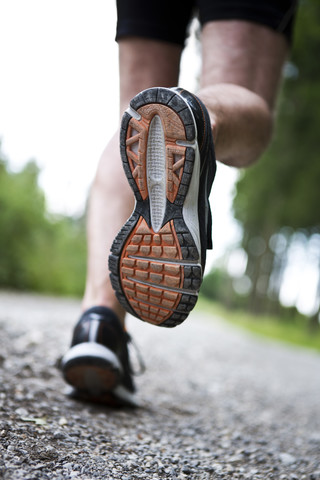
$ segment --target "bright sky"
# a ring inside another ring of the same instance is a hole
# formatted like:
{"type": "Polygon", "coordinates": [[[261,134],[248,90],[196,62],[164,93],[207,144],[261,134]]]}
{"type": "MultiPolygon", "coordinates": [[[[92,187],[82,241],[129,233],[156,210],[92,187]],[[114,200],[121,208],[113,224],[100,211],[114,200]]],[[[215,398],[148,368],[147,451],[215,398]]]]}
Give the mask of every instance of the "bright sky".
{"type": "MultiPolygon", "coordinates": [[[[118,117],[118,56],[117,45],[114,40],[116,20],[115,2],[103,0],[86,1],[82,0],[1,0],[0,5],[1,26],[0,31],[1,86],[0,91],[0,136],[4,153],[9,157],[11,168],[20,169],[30,157],[36,160],[42,170],[40,181],[46,193],[50,210],[71,214],[82,212],[99,157],[104,147],[116,128],[118,117]]],[[[231,194],[236,173],[233,169],[220,167],[217,182],[214,187],[213,197],[215,249],[211,258],[216,258],[224,252],[225,247],[239,238],[239,231],[230,214],[231,194]]],[[[195,79],[199,66],[199,59],[191,45],[183,61],[181,85],[191,90],[195,88],[195,79]]]]}
{"type": "Polygon", "coordinates": [[[1,84],[0,93],[0,135],[3,140],[3,149],[10,159],[14,167],[18,168],[31,158],[35,158],[42,169],[41,183],[47,192],[50,209],[72,213],[81,210],[100,154],[117,123],[118,109],[118,88],[117,49],[113,40],[116,17],[114,2],[102,0],[87,1],[81,0],[1,0],[0,7],[1,26],[0,31],[1,84]]]}

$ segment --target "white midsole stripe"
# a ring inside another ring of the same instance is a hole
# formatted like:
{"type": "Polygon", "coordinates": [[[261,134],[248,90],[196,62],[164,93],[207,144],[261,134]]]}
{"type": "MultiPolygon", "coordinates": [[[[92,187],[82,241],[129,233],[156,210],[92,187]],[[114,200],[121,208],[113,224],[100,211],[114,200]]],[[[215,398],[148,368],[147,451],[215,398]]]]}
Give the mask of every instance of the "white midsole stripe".
{"type": "Polygon", "coordinates": [[[195,158],[191,181],[189,187],[183,207],[183,218],[193,238],[199,254],[199,260],[201,257],[201,247],[199,223],[198,210],[199,181],[200,179],[200,154],[197,139],[197,131],[196,122],[191,108],[187,101],[181,95],[181,99],[185,102],[188,107],[193,119],[196,134],[194,140],[190,142],[188,141],[177,141],[178,144],[195,149],[195,158]]]}
{"type": "Polygon", "coordinates": [[[107,348],[102,345],[95,342],[84,342],[74,346],[63,356],[62,361],[62,367],[68,362],[75,359],[83,357],[89,357],[103,359],[109,363],[115,368],[122,372],[122,366],[119,360],[115,354],[111,350],[107,348]]]}
{"type": "Polygon", "coordinates": [[[130,105],[126,111],[128,114],[134,118],[139,121],[141,120],[141,115],[135,110],[134,110],[130,105]]]}

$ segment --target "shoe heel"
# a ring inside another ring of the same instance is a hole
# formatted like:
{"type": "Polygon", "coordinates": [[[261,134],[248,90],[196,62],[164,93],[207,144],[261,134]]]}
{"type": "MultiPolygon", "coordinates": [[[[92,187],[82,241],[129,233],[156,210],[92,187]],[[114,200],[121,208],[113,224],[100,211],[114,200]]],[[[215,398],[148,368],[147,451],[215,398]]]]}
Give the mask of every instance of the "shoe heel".
{"type": "Polygon", "coordinates": [[[116,387],[120,380],[122,368],[117,357],[112,351],[105,347],[94,342],[84,342],[72,347],[62,359],[62,370],[65,380],[77,390],[86,392],[95,396],[108,392],[116,387]]]}

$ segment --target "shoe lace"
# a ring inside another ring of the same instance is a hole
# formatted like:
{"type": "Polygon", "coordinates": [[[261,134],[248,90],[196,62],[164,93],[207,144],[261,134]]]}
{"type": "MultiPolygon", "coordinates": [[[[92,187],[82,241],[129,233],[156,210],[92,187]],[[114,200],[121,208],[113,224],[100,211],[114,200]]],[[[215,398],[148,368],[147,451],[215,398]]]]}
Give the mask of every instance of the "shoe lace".
{"type": "Polygon", "coordinates": [[[138,368],[133,368],[131,360],[129,363],[130,370],[131,374],[135,375],[136,376],[142,375],[146,370],[146,365],[143,358],[140,350],[136,343],[130,335],[126,332],[127,338],[127,342],[129,349],[133,351],[135,356],[137,360],[138,361],[134,363],[138,363],[138,368]]]}

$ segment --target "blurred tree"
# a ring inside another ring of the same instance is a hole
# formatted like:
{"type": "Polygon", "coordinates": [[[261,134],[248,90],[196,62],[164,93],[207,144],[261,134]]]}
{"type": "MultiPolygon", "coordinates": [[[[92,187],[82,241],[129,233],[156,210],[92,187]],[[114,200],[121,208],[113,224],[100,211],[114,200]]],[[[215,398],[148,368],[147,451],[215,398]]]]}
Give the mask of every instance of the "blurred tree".
{"type": "Polygon", "coordinates": [[[231,280],[226,271],[222,268],[214,268],[205,276],[201,288],[201,295],[209,299],[220,301],[225,305],[229,307],[234,305],[230,303],[232,300],[232,291],[231,280]]]}
{"type": "Polygon", "coordinates": [[[271,290],[274,298],[278,298],[281,285],[281,278],[286,260],[285,254],[295,231],[302,230],[307,237],[320,231],[320,163],[319,159],[320,147],[319,135],[320,115],[320,64],[319,60],[320,44],[320,0],[305,0],[300,2],[295,31],[295,37],[291,57],[284,71],[285,81],[279,104],[277,122],[274,138],[270,147],[261,160],[250,169],[243,171],[236,187],[236,194],[233,205],[236,218],[241,222],[244,231],[243,244],[248,256],[247,273],[252,280],[251,307],[257,311],[265,310],[270,303],[265,295],[271,290]],[[270,247],[270,240],[283,231],[283,227],[287,227],[285,236],[287,244],[287,249],[280,254],[270,247]],[[264,247],[257,250],[258,243],[264,247]]]}
{"type": "Polygon", "coordinates": [[[83,292],[85,272],[85,231],[83,219],[76,219],[62,216],[56,217],[49,215],[46,209],[44,194],[38,184],[39,170],[35,162],[31,161],[18,173],[10,172],[7,161],[0,152],[0,287],[66,294],[74,294],[79,295],[83,292]]]}

